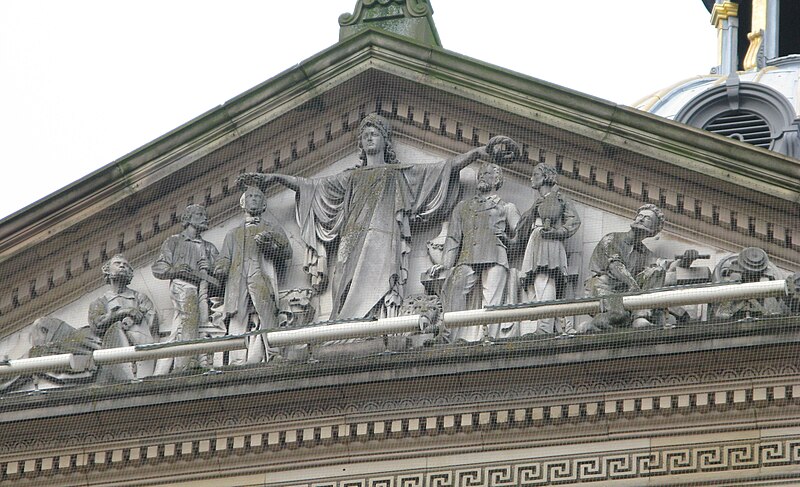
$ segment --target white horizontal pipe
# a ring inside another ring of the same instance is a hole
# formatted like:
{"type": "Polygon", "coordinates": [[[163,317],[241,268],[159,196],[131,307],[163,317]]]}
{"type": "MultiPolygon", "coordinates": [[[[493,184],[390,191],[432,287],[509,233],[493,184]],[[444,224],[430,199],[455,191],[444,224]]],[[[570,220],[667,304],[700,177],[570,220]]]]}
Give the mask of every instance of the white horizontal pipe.
{"type": "Polygon", "coordinates": [[[235,336],[230,338],[220,339],[206,339],[190,342],[178,342],[168,345],[156,344],[141,346],[122,347],[97,350],[93,352],[93,360],[98,365],[103,365],[177,357],[238,350],[247,348],[247,338],[243,336],[235,336]]]}
{"type": "Polygon", "coordinates": [[[660,291],[636,295],[627,295],[622,298],[624,308],[628,310],[634,310],[658,308],[666,308],[672,306],[697,304],[714,303],[746,299],[785,296],[789,294],[786,280],[773,280],[760,282],[744,283],[660,291]]]}
{"type": "Polygon", "coordinates": [[[72,354],[60,354],[39,357],[16,359],[9,360],[7,364],[0,365],[0,377],[4,377],[20,375],[25,375],[39,372],[54,371],[68,371],[79,372],[85,370],[87,363],[85,358],[82,359],[72,354]]]}
{"type": "MultiPolygon", "coordinates": [[[[788,292],[788,284],[783,280],[698,287],[690,287],[633,295],[623,296],[623,307],[629,310],[663,308],[671,306],[729,301],[733,300],[785,296],[788,292]]],[[[418,331],[420,324],[420,314],[369,321],[336,323],[297,329],[266,332],[264,337],[271,348],[296,344],[317,343],[351,338],[376,337],[388,334],[418,331]]],[[[527,307],[471,310],[443,313],[444,326],[451,328],[583,314],[595,314],[600,312],[600,299],[564,303],[534,304],[527,307]]],[[[238,336],[219,339],[209,339],[165,345],[161,344],[95,350],[92,355],[94,362],[99,365],[121,363],[228,351],[247,348],[247,336],[238,336]]],[[[86,367],[86,358],[70,354],[62,354],[33,358],[9,360],[7,365],[0,365],[0,377],[61,370],[83,371],[86,367]]]]}
{"type": "Polygon", "coordinates": [[[280,347],[299,344],[316,343],[352,338],[375,337],[388,334],[420,331],[420,315],[409,315],[368,321],[348,322],[328,324],[304,328],[268,332],[264,334],[264,338],[270,347],[280,347]]]}
{"type": "Polygon", "coordinates": [[[453,328],[526,320],[535,320],[553,317],[587,314],[595,314],[600,312],[600,300],[592,300],[552,304],[535,304],[514,308],[482,309],[448,312],[443,314],[443,320],[446,327],[453,328]]]}
{"type": "MultiPolygon", "coordinates": [[[[629,310],[664,308],[672,306],[711,303],[744,299],[784,296],[788,294],[788,287],[785,280],[720,285],[716,286],[691,287],[623,296],[622,301],[624,309],[629,310]]],[[[527,320],[535,320],[545,318],[599,313],[601,309],[600,299],[562,303],[544,304],[533,304],[529,307],[468,310],[444,313],[443,318],[445,325],[450,328],[527,320]]]]}

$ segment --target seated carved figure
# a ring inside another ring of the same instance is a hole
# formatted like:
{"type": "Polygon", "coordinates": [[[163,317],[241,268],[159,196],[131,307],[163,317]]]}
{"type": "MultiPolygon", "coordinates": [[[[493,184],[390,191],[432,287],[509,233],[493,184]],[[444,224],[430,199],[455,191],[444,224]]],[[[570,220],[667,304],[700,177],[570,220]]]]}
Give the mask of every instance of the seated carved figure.
{"type": "Polygon", "coordinates": [[[13,376],[0,379],[0,392],[8,390],[24,390],[31,387],[31,382],[38,388],[40,381],[57,385],[71,385],[92,380],[97,370],[88,359],[94,351],[101,347],[101,340],[93,334],[90,327],[86,326],[76,329],[62,320],[51,316],[45,316],[36,319],[32,324],[33,328],[29,337],[31,348],[21,358],[31,358],[44,357],[49,355],[70,354],[87,358],[87,369],[79,372],[67,371],[49,371],[26,375],[13,376]]]}
{"type": "MultiPolygon", "coordinates": [[[[767,255],[763,249],[755,247],[749,247],[742,250],[739,254],[727,257],[718,263],[714,271],[714,282],[721,283],[742,283],[768,281],[778,279],[779,270],[771,264],[767,255]]],[[[725,302],[712,306],[709,315],[719,319],[745,319],[780,315],[787,312],[786,306],[779,298],[769,297],[725,302]]]]}
{"type": "MultiPolygon", "coordinates": [[[[642,243],[643,239],[653,237],[662,230],[664,222],[663,212],[654,204],[647,204],[640,207],[628,232],[616,232],[605,235],[597,245],[590,259],[590,276],[585,283],[587,296],[594,297],[653,289],[663,286],[666,270],[663,266],[655,265],[655,255],[642,243]]],[[[595,316],[588,325],[588,331],[597,331],[630,324],[632,319],[633,326],[648,326],[661,319],[660,310],[653,314],[647,310],[636,312],[633,317],[626,311],[620,309],[606,311],[595,316]]]]}
{"type": "MultiPolygon", "coordinates": [[[[564,241],[574,235],[582,224],[573,203],[561,192],[557,182],[558,173],[555,168],[540,163],[533,170],[531,185],[534,191],[534,202],[531,208],[522,215],[518,231],[518,238],[527,238],[523,261],[520,271],[521,284],[527,301],[550,301],[563,298],[564,279],[567,273],[568,263],[564,241]]],[[[535,322],[523,321],[520,325],[520,335],[547,333],[555,333],[555,318],[547,318],[535,322]]]]}
{"type": "MultiPolygon", "coordinates": [[[[94,335],[101,339],[102,348],[112,348],[154,343],[153,332],[158,327],[158,318],[153,304],[149,297],[128,287],[133,277],[133,270],[125,257],[117,254],[101,267],[104,277],[109,286],[106,292],[90,304],[88,315],[89,324],[94,335]]],[[[114,365],[100,368],[98,382],[113,380],[131,380],[152,375],[154,367],[153,361],[139,362],[114,365]]]]}

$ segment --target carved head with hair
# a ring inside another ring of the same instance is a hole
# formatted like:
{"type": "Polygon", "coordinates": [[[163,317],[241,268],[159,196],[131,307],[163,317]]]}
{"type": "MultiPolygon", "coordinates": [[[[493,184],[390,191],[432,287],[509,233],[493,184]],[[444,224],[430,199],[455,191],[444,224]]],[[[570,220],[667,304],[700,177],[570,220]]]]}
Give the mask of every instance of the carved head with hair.
{"type": "Polygon", "coordinates": [[[240,207],[247,213],[251,215],[259,215],[265,211],[267,206],[266,202],[266,198],[263,192],[257,187],[249,185],[240,198],[240,207]]]}
{"type": "Polygon", "coordinates": [[[531,178],[531,185],[534,189],[538,189],[545,185],[552,186],[557,183],[558,175],[556,168],[540,163],[535,166],[531,178]]]}
{"type": "Polygon", "coordinates": [[[502,168],[498,165],[494,163],[483,163],[480,167],[477,176],[477,187],[480,192],[487,192],[500,189],[503,185],[504,181],[502,168]]]}
{"type": "Polygon", "coordinates": [[[133,277],[133,270],[128,261],[123,255],[117,254],[109,259],[101,268],[104,278],[104,282],[109,283],[113,280],[123,280],[125,285],[129,284],[133,277]]]}
{"type": "Polygon", "coordinates": [[[665,216],[662,210],[657,206],[653,204],[644,204],[637,211],[637,216],[631,224],[631,228],[637,230],[641,230],[651,237],[659,233],[663,228],[665,221],[665,216]]]}
{"type": "Polygon", "coordinates": [[[384,162],[387,164],[394,164],[398,163],[394,150],[391,135],[391,128],[388,121],[383,117],[374,112],[365,116],[359,125],[358,138],[359,157],[362,166],[367,164],[367,155],[371,147],[365,147],[364,136],[367,131],[371,129],[378,133],[383,139],[384,162]]]}
{"type": "Polygon", "coordinates": [[[199,231],[205,231],[208,227],[208,220],[206,208],[204,206],[197,204],[192,204],[187,206],[182,215],[181,219],[183,228],[186,228],[191,225],[195,227],[199,231]]]}

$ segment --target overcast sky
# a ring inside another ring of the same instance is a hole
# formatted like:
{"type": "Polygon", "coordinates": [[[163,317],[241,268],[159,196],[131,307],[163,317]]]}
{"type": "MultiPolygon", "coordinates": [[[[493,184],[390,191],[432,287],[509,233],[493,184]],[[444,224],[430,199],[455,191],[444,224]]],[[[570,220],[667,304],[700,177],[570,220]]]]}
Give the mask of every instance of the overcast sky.
{"type": "MultiPolygon", "coordinates": [[[[352,10],[356,0],[243,0],[209,1],[201,0],[73,1],[1,0],[0,5],[0,161],[4,170],[0,182],[0,217],[4,217],[119,158],[159,136],[337,42],[338,38],[338,15],[352,10]]],[[[691,76],[708,73],[716,58],[716,35],[701,0],[675,0],[667,2],[636,0],[591,1],[501,0],[434,0],[435,20],[444,48],[618,103],[631,104],[650,93],[691,76]]]]}

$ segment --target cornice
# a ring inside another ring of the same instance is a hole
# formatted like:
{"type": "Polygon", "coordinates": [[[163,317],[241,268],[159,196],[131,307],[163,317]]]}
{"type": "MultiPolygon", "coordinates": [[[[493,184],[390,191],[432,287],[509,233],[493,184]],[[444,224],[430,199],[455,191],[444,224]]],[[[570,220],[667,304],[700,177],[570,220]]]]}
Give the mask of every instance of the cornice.
{"type": "MultiPolygon", "coordinates": [[[[485,398],[478,385],[474,393],[441,386],[439,404],[459,403],[464,396],[478,402],[567,395],[617,393],[638,388],[689,387],[697,384],[747,380],[763,376],[790,376],[799,374],[794,358],[800,339],[797,335],[798,321],[796,317],[770,319],[752,323],[702,323],[670,329],[624,330],[595,335],[580,335],[569,339],[547,338],[535,340],[516,340],[487,347],[479,345],[437,347],[394,355],[339,359],[334,357],[312,364],[294,361],[282,361],[246,367],[228,367],[223,374],[209,376],[199,373],[153,377],[137,383],[122,383],[105,386],[89,385],[54,389],[45,394],[9,393],[1,396],[0,424],[46,418],[65,418],[83,414],[126,410],[130,408],[167,408],[192,401],[202,404],[221,400],[248,403],[248,396],[297,394],[372,384],[372,401],[379,402],[378,383],[391,396],[391,384],[427,383],[433,381],[464,383],[483,377],[502,376],[508,387],[517,391],[506,397],[493,388],[485,398]],[[594,372],[582,374],[578,381],[572,374],[590,366],[594,372]],[[706,368],[710,356],[715,357],[716,368],[706,368]],[[761,364],[768,355],[775,363],[761,364]],[[753,362],[748,368],[739,364],[753,362]]],[[[395,407],[421,407],[430,398],[429,387],[416,386],[407,398],[396,403],[395,407]],[[414,398],[424,402],[415,406],[414,398]]],[[[376,409],[385,408],[399,398],[393,398],[376,409]]],[[[335,412],[342,415],[352,411],[346,408],[335,412]]],[[[289,414],[287,409],[276,414],[289,414]]]]}
{"type": "MultiPolygon", "coordinates": [[[[318,470],[333,465],[372,464],[365,472],[374,475],[395,471],[399,476],[414,473],[414,459],[438,457],[440,469],[465,467],[461,462],[477,453],[481,460],[469,462],[471,468],[497,468],[507,461],[513,465],[562,462],[566,465],[611,457],[619,461],[640,457],[635,467],[618,470],[629,478],[716,472],[717,481],[722,471],[799,465],[800,433],[796,426],[800,413],[796,376],[781,379],[740,381],[726,386],[705,383],[690,389],[639,389],[619,394],[597,394],[574,398],[543,397],[532,400],[476,403],[474,397],[462,397],[459,405],[447,406],[434,402],[415,409],[393,410],[379,407],[368,413],[354,409],[341,414],[320,407],[300,416],[281,415],[272,421],[251,417],[236,407],[221,418],[218,410],[196,409],[186,416],[190,420],[168,426],[156,413],[146,426],[119,427],[123,418],[93,416],[94,424],[80,420],[58,438],[47,437],[30,422],[27,438],[19,437],[0,446],[0,478],[18,485],[55,476],[62,486],[90,474],[98,482],[109,482],[119,473],[139,481],[170,482],[260,474],[274,482],[279,472],[289,473],[299,480],[332,479],[318,470]],[[683,458],[693,451],[699,462],[663,462],[660,451],[672,452],[666,457],[683,458]],[[644,469],[639,462],[649,457],[644,469]]],[[[600,471],[591,476],[581,469],[576,480],[609,480],[616,477],[611,471],[600,471]]]]}
{"type": "Polygon", "coordinates": [[[710,22],[719,29],[723,29],[723,22],[731,17],[736,17],[738,14],[738,4],[730,1],[726,1],[722,3],[716,3],[711,11],[712,15],[710,22]]]}

